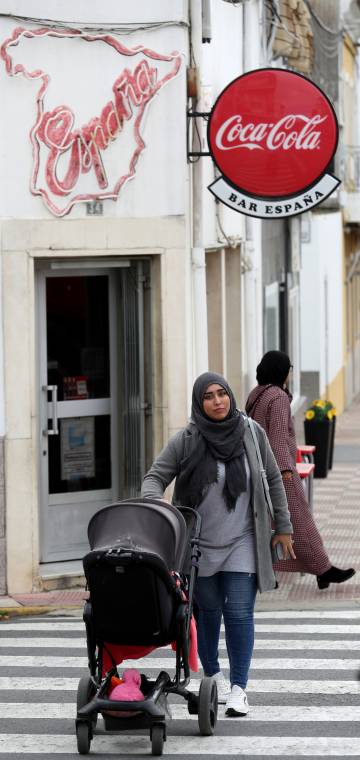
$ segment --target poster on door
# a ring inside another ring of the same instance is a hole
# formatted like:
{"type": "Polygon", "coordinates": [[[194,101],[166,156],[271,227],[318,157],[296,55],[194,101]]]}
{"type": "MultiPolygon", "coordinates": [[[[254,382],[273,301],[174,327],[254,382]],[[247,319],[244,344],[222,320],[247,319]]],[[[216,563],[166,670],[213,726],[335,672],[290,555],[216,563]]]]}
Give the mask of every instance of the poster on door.
{"type": "Polygon", "coordinates": [[[70,480],[95,477],[95,446],[94,423],[94,417],[88,417],[84,418],[71,418],[61,420],[61,480],[70,480]]]}

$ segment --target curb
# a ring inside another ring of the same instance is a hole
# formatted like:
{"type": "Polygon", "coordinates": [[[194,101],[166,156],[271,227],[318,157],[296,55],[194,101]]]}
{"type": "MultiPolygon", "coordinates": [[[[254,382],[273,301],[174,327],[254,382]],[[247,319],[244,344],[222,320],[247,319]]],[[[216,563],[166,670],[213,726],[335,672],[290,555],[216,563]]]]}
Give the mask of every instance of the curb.
{"type": "Polygon", "coordinates": [[[65,605],[65,604],[58,607],[52,606],[26,606],[12,607],[0,608],[0,623],[7,620],[11,617],[20,617],[25,616],[46,614],[51,612],[55,612],[58,610],[68,610],[80,609],[79,604],[69,605],[65,605]]]}

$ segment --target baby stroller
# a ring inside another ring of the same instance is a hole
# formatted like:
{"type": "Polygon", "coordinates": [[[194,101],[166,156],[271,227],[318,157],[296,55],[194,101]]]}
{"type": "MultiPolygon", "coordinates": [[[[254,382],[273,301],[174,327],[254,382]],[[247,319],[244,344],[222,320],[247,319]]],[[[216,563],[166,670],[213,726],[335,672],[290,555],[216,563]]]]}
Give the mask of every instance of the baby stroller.
{"type": "Polygon", "coordinates": [[[99,713],[103,716],[105,731],[130,731],[149,728],[152,755],[161,755],[166,737],[166,702],[168,694],[178,694],[186,700],[189,714],[197,714],[200,733],[207,736],[214,734],[217,718],[217,682],[209,676],[201,680],[198,696],[187,689],[190,679],[189,653],[194,586],[198,568],[201,519],[197,512],[189,508],[176,508],[157,499],[141,498],[122,501],[104,508],[94,515],[88,526],[88,536],[91,550],[82,560],[90,596],[84,607],[89,671],[91,675],[82,677],[78,685],[76,727],[78,752],[85,755],[89,752],[99,713]],[[117,701],[110,699],[111,679],[118,677],[117,664],[127,658],[140,657],[152,650],[170,644],[174,648],[176,661],[174,677],[162,670],[154,681],[141,674],[141,691],[144,696],[143,701],[117,701]]]}

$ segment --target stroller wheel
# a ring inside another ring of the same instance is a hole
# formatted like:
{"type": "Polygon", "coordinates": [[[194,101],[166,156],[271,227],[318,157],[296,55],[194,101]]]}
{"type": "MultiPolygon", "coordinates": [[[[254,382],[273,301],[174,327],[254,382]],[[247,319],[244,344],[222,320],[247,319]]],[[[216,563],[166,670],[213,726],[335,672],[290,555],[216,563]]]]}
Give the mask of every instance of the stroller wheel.
{"type": "Polygon", "coordinates": [[[151,729],[152,756],[159,756],[163,754],[164,734],[165,733],[163,724],[154,724],[151,729]]]}
{"type": "Polygon", "coordinates": [[[91,740],[90,735],[90,727],[87,723],[83,722],[77,724],[76,728],[77,746],[79,754],[89,754],[91,740]]]}
{"type": "MultiPolygon", "coordinates": [[[[93,683],[89,675],[81,677],[78,685],[77,696],[77,712],[83,707],[88,704],[95,695],[95,688],[93,683]]],[[[97,723],[97,715],[96,713],[92,719],[92,727],[95,728],[97,723]]]]}
{"type": "Polygon", "coordinates": [[[198,713],[198,720],[200,735],[207,736],[213,735],[216,727],[218,706],[217,685],[215,680],[211,677],[204,677],[201,681],[199,692],[198,713]]]}

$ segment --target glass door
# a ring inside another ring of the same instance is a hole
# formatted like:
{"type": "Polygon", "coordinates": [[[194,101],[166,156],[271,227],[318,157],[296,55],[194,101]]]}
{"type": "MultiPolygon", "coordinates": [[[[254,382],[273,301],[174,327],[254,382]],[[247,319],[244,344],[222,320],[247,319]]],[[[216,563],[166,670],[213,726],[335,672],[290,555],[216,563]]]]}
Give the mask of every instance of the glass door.
{"type": "Polygon", "coordinates": [[[114,466],[117,456],[116,414],[111,413],[116,406],[114,374],[116,350],[115,321],[111,317],[114,306],[113,272],[95,271],[80,272],[41,272],[39,279],[39,355],[41,394],[41,457],[40,476],[43,506],[42,515],[41,560],[46,562],[80,558],[87,550],[87,525],[92,515],[103,506],[111,502],[118,494],[117,470],[114,466]]]}

